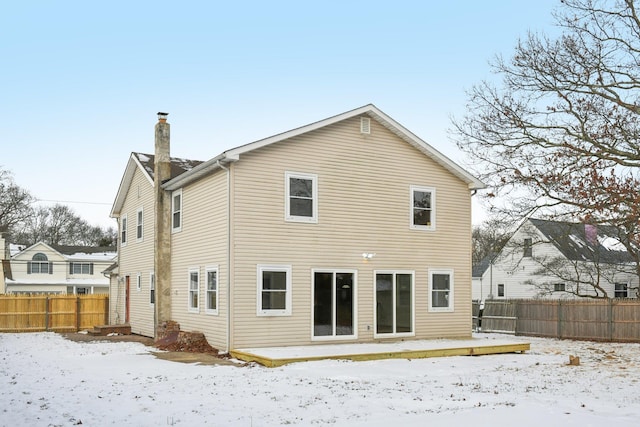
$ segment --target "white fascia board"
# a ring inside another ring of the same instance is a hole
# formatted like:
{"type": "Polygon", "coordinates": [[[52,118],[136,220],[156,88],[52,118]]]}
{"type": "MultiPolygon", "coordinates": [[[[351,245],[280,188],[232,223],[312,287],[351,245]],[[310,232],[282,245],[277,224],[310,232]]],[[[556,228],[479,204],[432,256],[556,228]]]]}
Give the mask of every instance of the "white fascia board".
{"type": "Polygon", "coordinates": [[[154,184],[153,180],[139,161],[135,154],[136,153],[131,153],[129,160],[126,167],[115,199],[109,217],[114,218],[118,218],[126,196],[134,176],[136,169],[140,169],[153,188],[154,184]]]}
{"type": "Polygon", "coordinates": [[[197,180],[213,171],[221,168],[220,163],[228,163],[235,160],[227,158],[224,153],[222,154],[202,163],[190,170],[181,174],[174,178],[166,182],[162,186],[162,188],[168,191],[173,191],[179,189],[188,184],[197,180]]]}

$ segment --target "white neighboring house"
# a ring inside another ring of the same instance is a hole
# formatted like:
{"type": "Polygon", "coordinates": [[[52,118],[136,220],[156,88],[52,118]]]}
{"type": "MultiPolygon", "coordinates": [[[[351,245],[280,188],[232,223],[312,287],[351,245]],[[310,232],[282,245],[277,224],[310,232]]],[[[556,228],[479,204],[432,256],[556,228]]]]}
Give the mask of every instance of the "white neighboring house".
{"type": "Polygon", "coordinates": [[[630,256],[621,242],[615,227],[543,220],[528,218],[516,231],[501,251],[494,257],[489,257],[474,267],[472,296],[474,300],[536,298],[574,298],[578,295],[623,298],[637,298],[639,289],[638,274],[630,256]]]}
{"type": "Polygon", "coordinates": [[[10,244],[10,260],[4,272],[5,286],[4,292],[9,294],[26,293],[85,294],[109,294],[109,279],[102,273],[115,261],[117,254],[114,247],[60,246],[47,244],[40,242],[28,247],[10,244]]]}

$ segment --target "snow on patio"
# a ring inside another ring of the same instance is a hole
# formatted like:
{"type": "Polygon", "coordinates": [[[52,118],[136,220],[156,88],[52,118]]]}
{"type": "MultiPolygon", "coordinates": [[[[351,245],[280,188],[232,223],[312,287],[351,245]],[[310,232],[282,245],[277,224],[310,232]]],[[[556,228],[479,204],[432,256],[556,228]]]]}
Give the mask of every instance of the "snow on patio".
{"type": "MultiPolygon", "coordinates": [[[[509,354],[474,357],[452,357],[406,360],[398,359],[357,362],[338,360],[297,363],[277,368],[265,368],[252,363],[243,367],[185,364],[157,359],[153,355],[154,348],[131,342],[71,342],[53,333],[0,334],[0,426],[64,426],[77,425],[100,426],[110,425],[129,426],[242,426],[317,425],[386,427],[390,424],[409,426],[489,425],[494,426],[637,426],[640,415],[640,344],[578,342],[530,338],[531,350],[523,354],[509,354]],[[568,366],[569,355],[580,356],[580,366],[568,366]]],[[[476,335],[481,339],[492,339],[497,335],[476,335]]]]}

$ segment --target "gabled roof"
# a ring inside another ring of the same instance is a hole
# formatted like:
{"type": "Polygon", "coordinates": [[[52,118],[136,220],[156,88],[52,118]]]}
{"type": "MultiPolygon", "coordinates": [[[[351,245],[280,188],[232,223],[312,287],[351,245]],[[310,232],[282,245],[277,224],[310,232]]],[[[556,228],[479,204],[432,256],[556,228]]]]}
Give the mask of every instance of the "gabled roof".
{"type": "Polygon", "coordinates": [[[468,184],[469,189],[480,189],[485,188],[485,184],[454,162],[377,108],[372,103],[317,122],[244,145],[225,151],[221,154],[166,182],[162,187],[168,190],[176,190],[222,167],[226,163],[238,161],[243,154],[276,143],[355,117],[365,115],[376,121],[393,133],[435,161],[464,182],[468,184]]]}
{"type": "Polygon", "coordinates": [[[620,240],[618,229],[612,226],[600,225],[593,225],[536,219],[530,218],[529,222],[539,230],[545,238],[549,240],[562,254],[566,259],[574,261],[592,261],[596,260],[607,263],[631,262],[631,257],[620,240]]]}
{"type": "MultiPolygon", "coordinates": [[[[110,216],[114,217],[118,216],[136,170],[141,170],[153,188],[154,182],[154,155],[142,153],[132,152],[128,162],[115,199],[110,216]]],[[[202,161],[171,157],[171,178],[174,178],[192,169],[202,163],[202,161]]]]}
{"type": "Polygon", "coordinates": [[[478,263],[472,266],[472,277],[477,278],[482,277],[497,254],[493,253],[487,255],[478,263]]]}

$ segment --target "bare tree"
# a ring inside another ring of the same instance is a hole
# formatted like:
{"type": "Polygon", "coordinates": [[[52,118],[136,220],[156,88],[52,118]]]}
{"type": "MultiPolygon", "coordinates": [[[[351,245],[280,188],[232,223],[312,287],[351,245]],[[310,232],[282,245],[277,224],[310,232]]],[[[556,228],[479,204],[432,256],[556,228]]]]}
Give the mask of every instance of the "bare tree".
{"type": "Polygon", "coordinates": [[[493,211],[525,217],[536,211],[552,217],[614,225],[621,230],[621,240],[636,260],[636,274],[640,276],[640,163],[640,20],[633,0],[563,0],[561,8],[554,13],[561,35],[553,37],[532,33],[518,42],[510,61],[498,56],[490,65],[502,81],[498,86],[484,81],[469,92],[468,115],[453,124],[458,146],[474,160],[476,171],[493,189],[485,196],[493,211]]]}
{"type": "Polygon", "coordinates": [[[15,183],[9,171],[0,168],[0,232],[11,232],[22,221],[30,215],[31,211],[31,204],[34,199],[27,190],[20,187],[15,183]]]}
{"type": "Polygon", "coordinates": [[[53,245],[107,246],[115,246],[116,232],[114,228],[103,229],[97,226],[92,226],[75,214],[71,208],[65,205],[58,204],[48,207],[39,207],[33,210],[33,214],[29,216],[29,220],[25,221],[20,232],[16,234],[15,240],[21,243],[32,244],[41,241],[53,245]]]}
{"type": "Polygon", "coordinates": [[[478,264],[488,256],[496,256],[507,242],[511,234],[508,230],[508,225],[497,219],[485,220],[481,225],[473,227],[472,236],[472,258],[474,266],[478,264]]]}

